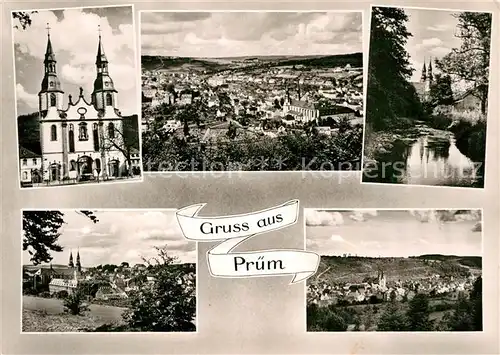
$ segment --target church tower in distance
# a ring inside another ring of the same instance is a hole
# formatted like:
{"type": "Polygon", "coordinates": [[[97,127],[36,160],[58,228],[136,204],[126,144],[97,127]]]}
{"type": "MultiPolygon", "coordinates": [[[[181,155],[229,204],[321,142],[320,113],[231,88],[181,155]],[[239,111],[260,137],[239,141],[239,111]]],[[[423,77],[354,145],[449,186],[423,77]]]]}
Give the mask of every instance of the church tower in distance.
{"type": "Polygon", "coordinates": [[[76,267],[78,272],[81,272],[81,264],[79,251],[78,249],[76,260],[76,267]]]}
{"type": "Polygon", "coordinates": [[[68,266],[72,268],[74,267],[73,256],[71,251],[70,254],[68,266]]]}

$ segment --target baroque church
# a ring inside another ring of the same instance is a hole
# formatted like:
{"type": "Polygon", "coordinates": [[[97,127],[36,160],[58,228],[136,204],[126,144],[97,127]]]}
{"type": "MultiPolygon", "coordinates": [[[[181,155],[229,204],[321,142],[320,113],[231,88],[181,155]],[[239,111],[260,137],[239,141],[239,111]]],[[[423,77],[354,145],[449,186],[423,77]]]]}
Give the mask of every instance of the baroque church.
{"type": "Polygon", "coordinates": [[[82,87],[76,99],[68,95],[68,104],[64,108],[64,92],[56,70],[56,57],[51,43],[50,32],[48,34],[44,65],[44,74],[39,95],[39,115],[41,156],[41,164],[40,168],[44,181],[57,181],[71,179],[78,181],[86,180],[116,178],[125,168],[127,162],[123,150],[124,134],[124,119],[118,109],[117,97],[118,93],[108,70],[108,64],[99,29],[97,52],[95,64],[96,68],[96,76],[89,102],[82,87]]]}

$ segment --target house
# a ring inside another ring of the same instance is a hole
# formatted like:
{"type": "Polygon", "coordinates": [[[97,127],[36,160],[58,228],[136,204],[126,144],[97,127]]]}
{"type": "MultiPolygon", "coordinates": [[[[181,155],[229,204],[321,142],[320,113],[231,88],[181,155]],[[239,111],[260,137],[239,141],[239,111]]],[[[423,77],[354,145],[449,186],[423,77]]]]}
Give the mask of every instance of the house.
{"type": "Polygon", "coordinates": [[[112,287],[111,285],[107,285],[105,286],[101,286],[96,293],[96,294],[95,298],[98,299],[103,300],[120,299],[124,299],[128,298],[127,294],[116,287],[112,287]]]}
{"type": "Polygon", "coordinates": [[[20,168],[21,174],[21,184],[25,184],[38,183],[42,182],[42,156],[31,151],[23,147],[20,147],[19,150],[20,168]]]}
{"type": "Polygon", "coordinates": [[[77,291],[78,284],[78,280],[76,279],[69,279],[71,280],[54,278],[50,281],[49,286],[49,291],[51,295],[56,294],[62,291],[63,291],[67,292],[69,296],[70,295],[77,291]]]}
{"type": "Polygon", "coordinates": [[[481,112],[481,103],[480,94],[477,88],[473,88],[468,90],[456,98],[456,99],[453,105],[456,110],[461,111],[476,111],[481,112]]]}

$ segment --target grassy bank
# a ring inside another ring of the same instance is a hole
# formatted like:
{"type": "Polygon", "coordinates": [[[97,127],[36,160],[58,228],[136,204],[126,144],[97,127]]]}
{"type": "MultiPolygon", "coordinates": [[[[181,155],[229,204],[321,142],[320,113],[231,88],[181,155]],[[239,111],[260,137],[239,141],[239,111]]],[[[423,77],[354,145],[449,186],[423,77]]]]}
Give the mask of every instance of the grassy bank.
{"type": "Polygon", "coordinates": [[[23,310],[22,317],[22,328],[23,332],[83,332],[100,327],[106,324],[106,322],[98,317],[89,314],[85,315],[55,314],[48,314],[47,312],[35,310],[23,310]]]}

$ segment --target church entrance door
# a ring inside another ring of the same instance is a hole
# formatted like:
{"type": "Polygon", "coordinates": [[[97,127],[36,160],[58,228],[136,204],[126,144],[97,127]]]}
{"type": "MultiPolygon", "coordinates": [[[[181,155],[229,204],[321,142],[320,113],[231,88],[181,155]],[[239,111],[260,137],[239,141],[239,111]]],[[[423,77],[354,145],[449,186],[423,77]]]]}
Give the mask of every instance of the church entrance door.
{"type": "Polygon", "coordinates": [[[78,170],[79,180],[89,180],[93,178],[93,173],[92,169],[93,165],[93,160],[91,157],[87,156],[83,156],[78,159],[78,170]]]}

